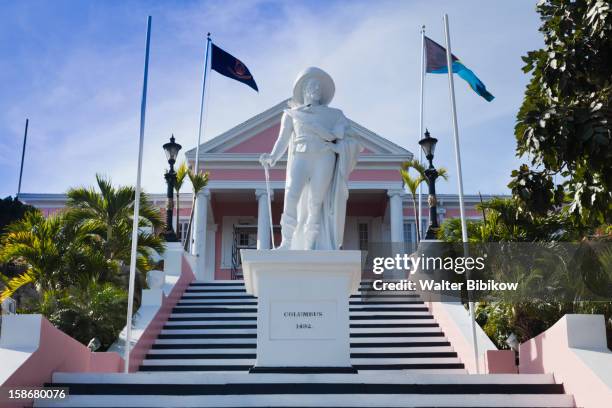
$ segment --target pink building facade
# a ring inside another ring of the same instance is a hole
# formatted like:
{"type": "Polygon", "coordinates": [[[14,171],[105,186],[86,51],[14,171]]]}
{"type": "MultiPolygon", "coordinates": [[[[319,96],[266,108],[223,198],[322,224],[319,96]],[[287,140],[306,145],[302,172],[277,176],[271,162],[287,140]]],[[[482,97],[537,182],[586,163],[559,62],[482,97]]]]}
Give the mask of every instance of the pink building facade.
{"type": "MultiPolygon", "coordinates": [[[[210,183],[200,194],[200,199],[205,202],[206,211],[195,219],[202,229],[205,224],[203,251],[205,260],[203,270],[196,271],[197,279],[235,279],[241,277],[239,248],[271,247],[269,220],[264,172],[258,160],[261,153],[270,152],[278,134],[282,112],[287,105],[286,100],[202,144],[199,152],[200,168],[210,174],[210,183]]],[[[362,249],[372,242],[416,242],[416,224],[411,195],[404,190],[399,171],[402,162],[413,158],[413,153],[352,121],[350,132],[364,147],[357,166],[350,176],[344,249],[362,249]]],[[[275,232],[274,240],[277,245],[280,241],[279,222],[283,207],[286,155],[270,172],[272,194],[272,216],[275,232]]],[[[22,200],[41,209],[46,216],[64,208],[66,199],[64,194],[21,194],[22,200]]],[[[184,241],[191,214],[192,196],[188,185],[181,194],[179,222],[174,227],[184,241]]],[[[439,221],[460,216],[458,196],[441,194],[438,198],[439,221]]],[[[468,218],[478,219],[482,216],[475,206],[480,200],[480,196],[468,195],[465,199],[468,218]]],[[[164,212],[166,200],[164,194],[150,194],[151,202],[164,212]]],[[[427,202],[424,194],[422,229],[427,230],[428,219],[427,202]]],[[[194,166],[196,149],[194,148],[184,153],[190,166],[194,166]]],[[[482,196],[486,200],[491,196],[482,196]]]]}

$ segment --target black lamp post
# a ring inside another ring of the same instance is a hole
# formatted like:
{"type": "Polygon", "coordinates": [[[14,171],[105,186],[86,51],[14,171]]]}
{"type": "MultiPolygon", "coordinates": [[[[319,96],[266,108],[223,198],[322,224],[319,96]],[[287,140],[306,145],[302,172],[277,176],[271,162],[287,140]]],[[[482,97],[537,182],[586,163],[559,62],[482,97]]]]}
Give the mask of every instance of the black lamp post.
{"type": "Polygon", "coordinates": [[[174,204],[173,195],[174,197],[174,188],[176,181],[176,174],[174,167],[178,153],[182,147],[180,144],[175,143],[175,137],[172,135],[169,142],[164,144],[163,146],[170,168],[164,175],[167,185],[167,195],[166,218],[166,231],[163,233],[167,242],[180,242],[173,229],[172,224],[174,204]]]}
{"type": "Polygon", "coordinates": [[[436,144],[438,140],[430,136],[430,133],[426,129],[425,136],[419,142],[427,159],[429,162],[429,167],[425,170],[425,174],[429,190],[428,200],[429,212],[430,215],[429,220],[429,224],[425,239],[436,239],[436,233],[439,227],[437,213],[437,202],[435,188],[435,182],[439,174],[432,164],[436,144]]]}

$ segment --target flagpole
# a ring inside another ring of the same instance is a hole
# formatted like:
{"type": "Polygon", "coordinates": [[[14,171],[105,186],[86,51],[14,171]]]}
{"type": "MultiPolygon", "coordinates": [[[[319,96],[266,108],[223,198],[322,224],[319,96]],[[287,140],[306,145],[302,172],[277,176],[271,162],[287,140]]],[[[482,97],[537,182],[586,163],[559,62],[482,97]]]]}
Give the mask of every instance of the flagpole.
{"type": "MultiPolygon", "coordinates": [[[[456,165],[458,180],[460,214],[462,238],[466,252],[467,249],[468,238],[464,204],[463,184],[458,129],[454,84],[452,65],[452,56],[449,29],[448,15],[444,14],[443,20],[444,20],[446,47],[446,55],[448,71],[450,103],[451,103],[456,165]]],[[[470,300],[468,303],[472,329],[472,339],[474,351],[474,360],[476,368],[476,372],[480,374],[478,344],[476,334],[476,328],[474,308],[474,303],[470,300]]]]}
{"type": "Polygon", "coordinates": [[[18,201],[21,190],[22,180],[24,161],[26,146],[28,130],[29,123],[29,119],[27,117],[26,119],[23,144],[22,151],[20,170],[19,178],[18,187],[16,198],[18,201]]]}
{"type": "Polygon", "coordinates": [[[199,121],[198,138],[196,149],[196,158],[194,168],[194,173],[197,174],[199,170],[199,151],[201,140],[202,132],[203,118],[205,99],[205,94],[207,74],[209,58],[209,53],[211,41],[210,34],[209,32],[207,35],[207,42],[205,54],[205,63],[203,73],[202,88],[201,101],[199,121]]]}
{"type": "MultiPolygon", "coordinates": [[[[425,61],[425,24],[421,28],[421,67],[420,90],[420,105],[419,128],[419,133],[417,143],[423,137],[424,117],[424,86],[426,66],[425,61]]],[[[422,215],[422,183],[420,183],[418,193],[418,219],[414,221],[417,229],[416,235],[417,243],[420,241],[420,236],[422,229],[421,225],[422,215]]],[[[419,145],[418,152],[419,150],[419,164],[422,164],[422,158],[423,152],[419,145]]]]}
{"type": "Polygon", "coordinates": [[[134,283],[136,271],[136,265],[138,238],[139,222],[139,215],[141,188],[141,179],[145,122],[149,59],[151,24],[152,17],[148,15],[147,26],[145,57],[143,86],[141,103],[140,120],[139,148],[134,208],[132,232],[132,240],[130,262],[129,287],[128,294],[127,323],[126,340],[124,354],[124,372],[128,374],[129,368],[131,345],[131,338],[134,290],[134,283]]]}
{"type": "MultiPolygon", "coordinates": [[[[207,35],[207,42],[205,54],[205,61],[203,72],[202,87],[198,134],[198,138],[196,146],[196,156],[194,166],[194,174],[198,174],[199,170],[199,153],[203,129],[203,120],[205,100],[206,83],[210,50],[211,38],[210,39],[210,31],[207,35]]],[[[193,247],[191,247],[193,240],[194,228],[192,228],[193,214],[196,198],[195,193],[192,200],[192,205],[187,239],[186,240],[186,248],[188,248],[192,254],[197,255],[193,253],[193,247]]]]}

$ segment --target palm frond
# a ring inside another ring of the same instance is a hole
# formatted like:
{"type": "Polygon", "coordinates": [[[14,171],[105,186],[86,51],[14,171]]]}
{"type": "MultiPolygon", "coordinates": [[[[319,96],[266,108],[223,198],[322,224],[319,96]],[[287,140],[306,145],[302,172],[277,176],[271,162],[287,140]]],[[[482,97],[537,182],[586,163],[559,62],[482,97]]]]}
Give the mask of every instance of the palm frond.
{"type": "Polygon", "coordinates": [[[186,163],[182,162],[178,167],[176,173],[176,178],[174,187],[176,192],[179,193],[185,180],[185,179],[188,175],[189,169],[186,163]]]}
{"type": "Polygon", "coordinates": [[[438,175],[438,177],[443,179],[446,181],[447,181],[449,177],[448,171],[445,167],[441,167],[437,169],[438,175]]]}
{"type": "Polygon", "coordinates": [[[37,281],[35,275],[30,268],[26,272],[11,279],[6,282],[6,288],[0,294],[0,303],[9,297],[11,297],[18,289],[27,284],[37,281]]]}
{"type": "Polygon", "coordinates": [[[194,195],[196,195],[208,184],[209,178],[209,173],[207,172],[195,174],[191,169],[188,173],[193,189],[194,195]]]}

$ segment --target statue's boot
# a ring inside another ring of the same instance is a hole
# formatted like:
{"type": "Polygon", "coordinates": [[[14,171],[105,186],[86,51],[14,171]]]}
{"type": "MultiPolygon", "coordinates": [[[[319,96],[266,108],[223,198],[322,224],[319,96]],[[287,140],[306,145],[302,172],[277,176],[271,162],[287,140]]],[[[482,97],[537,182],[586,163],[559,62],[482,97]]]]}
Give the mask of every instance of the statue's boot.
{"type": "Polygon", "coordinates": [[[311,250],[315,249],[316,241],[320,231],[320,224],[312,223],[306,223],[305,228],[305,248],[311,250]]]}
{"type": "Polygon", "coordinates": [[[287,250],[291,249],[292,238],[296,228],[297,222],[296,218],[289,216],[285,214],[282,214],[280,223],[281,225],[281,232],[282,240],[281,245],[275,248],[281,250],[287,250]]]}

